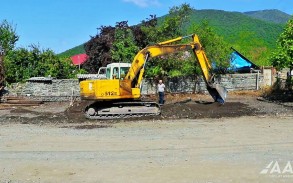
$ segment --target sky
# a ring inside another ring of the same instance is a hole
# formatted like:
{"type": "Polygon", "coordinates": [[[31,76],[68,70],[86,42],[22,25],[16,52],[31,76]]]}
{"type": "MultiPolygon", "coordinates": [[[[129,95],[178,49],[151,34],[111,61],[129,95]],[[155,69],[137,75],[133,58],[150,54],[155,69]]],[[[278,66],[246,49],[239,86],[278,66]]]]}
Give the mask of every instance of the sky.
{"type": "Polygon", "coordinates": [[[236,11],[240,12],[270,9],[277,9],[291,15],[293,14],[293,0],[0,0],[0,22],[6,20],[15,27],[16,32],[20,38],[15,47],[23,47],[28,48],[29,45],[39,45],[41,49],[51,49],[56,53],[60,53],[74,47],[84,43],[97,34],[97,28],[103,26],[115,26],[115,22],[128,21],[128,25],[134,25],[139,23],[152,15],[162,16],[168,13],[170,7],[176,6],[187,3],[196,10],[205,9],[215,9],[229,11],[236,11]]]}

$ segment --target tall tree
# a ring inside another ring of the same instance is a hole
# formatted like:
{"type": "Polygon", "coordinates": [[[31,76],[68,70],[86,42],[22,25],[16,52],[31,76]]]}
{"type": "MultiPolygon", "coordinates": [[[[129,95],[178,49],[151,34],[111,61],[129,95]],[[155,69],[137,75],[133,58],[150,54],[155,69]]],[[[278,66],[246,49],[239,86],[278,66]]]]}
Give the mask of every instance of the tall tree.
{"type": "Polygon", "coordinates": [[[149,41],[146,34],[141,27],[143,26],[148,27],[155,27],[157,21],[155,16],[151,16],[153,18],[142,22],[142,24],[130,27],[128,26],[126,21],[117,22],[115,27],[109,26],[102,26],[98,28],[98,32],[96,36],[91,37],[91,38],[84,46],[86,53],[89,57],[88,59],[82,66],[87,72],[92,73],[97,73],[99,68],[113,62],[113,59],[119,62],[119,56],[124,55],[122,57],[127,60],[132,60],[133,56],[137,53],[138,50],[143,48],[149,44],[149,41]],[[123,49],[126,50],[127,53],[122,53],[123,49]],[[123,38],[128,38],[124,41],[123,38]],[[113,53],[116,54],[113,58],[113,53]]]}
{"type": "Polygon", "coordinates": [[[230,50],[228,45],[224,40],[223,38],[216,34],[214,29],[210,26],[208,21],[204,20],[205,21],[200,22],[200,24],[192,24],[187,32],[192,33],[196,33],[199,37],[201,43],[203,47],[210,62],[214,63],[216,67],[223,68],[224,70],[221,70],[225,72],[225,70],[229,65],[229,56],[230,50]]]}
{"type": "Polygon", "coordinates": [[[185,3],[183,4],[178,6],[174,6],[169,9],[169,14],[163,17],[159,20],[156,19],[156,17],[151,17],[151,23],[156,24],[155,26],[142,26],[142,29],[145,33],[150,44],[154,44],[165,40],[175,38],[173,37],[181,36],[182,32],[182,26],[187,22],[191,12],[192,12],[192,8],[189,4],[185,3]]]}
{"type": "Polygon", "coordinates": [[[5,70],[3,61],[4,61],[3,57],[4,57],[5,52],[8,53],[15,47],[15,43],[18,41],[19,37],[16,33],[15,28],[12,24],[8,23],[7,20],[4,20],[0,25],[0,47],[1,51],[0,56],[0,91],[3,89],[5,81],[5,70]]]}
{"type": "Polygon", "coordinates": [[[0,24],[0,44],[3,48],[5,52],[11,51],[15,46],[16,42],[19,40],[19,36],[17,35],[15,26],[10,23],[6,20],[3,20],[0,24]]]}
{"type": "Polygon", "coordinates": [[[120,22],[116,23],[115,30],[115,37],[111,51],[112,58],[114,62],[128,62],[128,63],[132,62],[133,59],[136,54],[139,50],[138,46],[136,46],[135,40],[132,31],[128,25],[126,20],[122,22],[120,22]]]}
{"type": "MultiPolygon", "coordinates": [[[[169,11],[169,14],[163,17],[157,21],[153,21],[157,26],[151,26],[147,27],[142,25],[142,29],[145,33],[150,44],[152,44],[182,36],[182,29],[183,25],[187,22],[189,16],[192,10],[191,6],[185,3],[183,5],[171,7],[169,11]]],[[[147,64],[148,69],[146,70],[146,74],[148,77],[161,76],[161,77],[166,75],[171,76],[176,76],[183,75],[190,72],[184,72],[182,67],[186,68],[182,61],[181,56],[185,53],[178,53],[159,58],[155,58],[149,61],[147,64]]]]}
{"type": "Polygon", "coordinates": [[[150,15],[150,18],[146,18],[148,19],[142,21],[141,24],[133,26],[131,26],[131,29],[133,33],[136,44],[140,49],[144,48],[151,43],[151,40],[149,40],[149,34],[153,34],[150,32],[152,31],[153,33],[157,25],[158,20],[156,16],[157,15],[150,15]]]}
{"type": "Polygon", "coordinates": [[[99,68],[108,64],[112,62],[111,50],[115,35],[115,27],[109,26],[100,26],[102,27],[98,28],[99,31],[97,35],[93,37],[84,45],[86,53],[87,54],[89,58],[88,59],[82,66],[87,72],[92,73],[97,73],[99,68]]]}
{"type": "Polygon", "coordinates": [[[293,68],[293,15],[290,20],[287,23],[285,27],[283,32],[280,35],[277,41],[278,46],[277,51],[272,54],[271,60],[273,65],[280,69],[283,68],[288,67],[293,68]]]}

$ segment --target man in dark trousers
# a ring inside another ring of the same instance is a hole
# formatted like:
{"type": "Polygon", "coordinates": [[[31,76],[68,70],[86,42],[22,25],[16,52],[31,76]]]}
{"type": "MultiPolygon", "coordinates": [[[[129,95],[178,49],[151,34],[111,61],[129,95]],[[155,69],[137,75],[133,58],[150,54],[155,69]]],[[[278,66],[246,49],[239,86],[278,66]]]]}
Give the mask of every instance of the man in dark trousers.
{"type": "Polygon", "coordinates": [[[162,105],[164,104],[164,94],[165,86],[162,81],[163,80],[159,80],[158,87],[157,85],[159,96],[159,104],[162,105]]]}

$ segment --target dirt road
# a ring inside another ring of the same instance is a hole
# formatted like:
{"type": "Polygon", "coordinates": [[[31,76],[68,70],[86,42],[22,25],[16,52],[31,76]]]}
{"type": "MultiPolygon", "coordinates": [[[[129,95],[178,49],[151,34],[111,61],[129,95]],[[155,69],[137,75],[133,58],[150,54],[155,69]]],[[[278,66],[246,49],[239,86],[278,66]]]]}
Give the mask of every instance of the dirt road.
{"type": "Polygon", "coordinates": [[[283,174],[274,173],[259,174],[271,161],[277,161],[282,172],[287,162],[292,161],[293,143],[293,117],[264,117],[257,116],[251,117],[211,119],[157,120],[150,121],[122,122],[107,124],[96,122],[81,124],[48,124],[44,125],[30,124],[9,124],[1,123],[0,128],[0,182],[130,182],[144,182],[204,183],[251,182],[293,182],[293,174],[287,172],[283,174]],[[86,129],[91,126],[97,128],[86,129]]]}
{"type": "Polygon", "coordinates": [[[0,110],[0,183],[63,182],[90,182],[165,183],[225,183],[270,182],[293,182],[293,133],[293,102],[283,103],[263,101],[254,96],[230,96],[224,106],[212,103],[209,96],[183,96],[167,98],[168,103],[162,107],[162,116],[146,118],[103,121],[86,120],[82,114],[83,105],[77,102],[74,106],[69,106],[69,103],[50,103],[35,107],[11,107],[3,106],[0,110]]]}

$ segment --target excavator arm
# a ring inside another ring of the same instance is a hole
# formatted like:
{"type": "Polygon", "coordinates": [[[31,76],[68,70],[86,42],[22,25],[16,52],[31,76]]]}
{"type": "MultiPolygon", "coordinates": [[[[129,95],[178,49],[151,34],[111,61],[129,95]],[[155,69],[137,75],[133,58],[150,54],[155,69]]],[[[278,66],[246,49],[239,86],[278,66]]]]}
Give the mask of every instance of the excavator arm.
{"type": "Polygon", "coordinates": [[[220,104],[224,104],[227,96],[227,92],[226,88],[225,88],[215,81],[214,74],[212,73],[212,69],[211,64],[208,59],[200,43],[199,39],[197,35],[193,35],[193,42],[197,45],[195,50],[194,48],[193,51],[193,52],[200,67],[204,79],[209,93],[213,98],[215,102],[219,102],[220,104]]]}
{"type": "MultiPolygon", "coordinates": [[[[208,91],[215,101],[223,104],[225,101],[227,93],[226,89],[222,87],[217,83],[215,83],[214,79],[214,75],[212,74],[212,70],[211,65],[201,45],[198,36],[195,34],[193,34],[188,36],[180,37],[174,39],[159,43],[155,45],[147,47],[138,52],[133,61],[128,73],[127,72],[126,79],[130,80],[132,85],[128,85],[130,91],[130,87],[140,88],[143,77],[145,65],[148,60],[155,57],[163,55],[170,54],[187,50],[192,50],[201,69],[204,80],[207,86],[208,91]],[[193,42],[186,44],[171,44],[173,43],[189,37],[192,37],[193,42]]],[[[127,91],[127,86],[122,83],[121,87],[124,87],[127,91]]]]}

